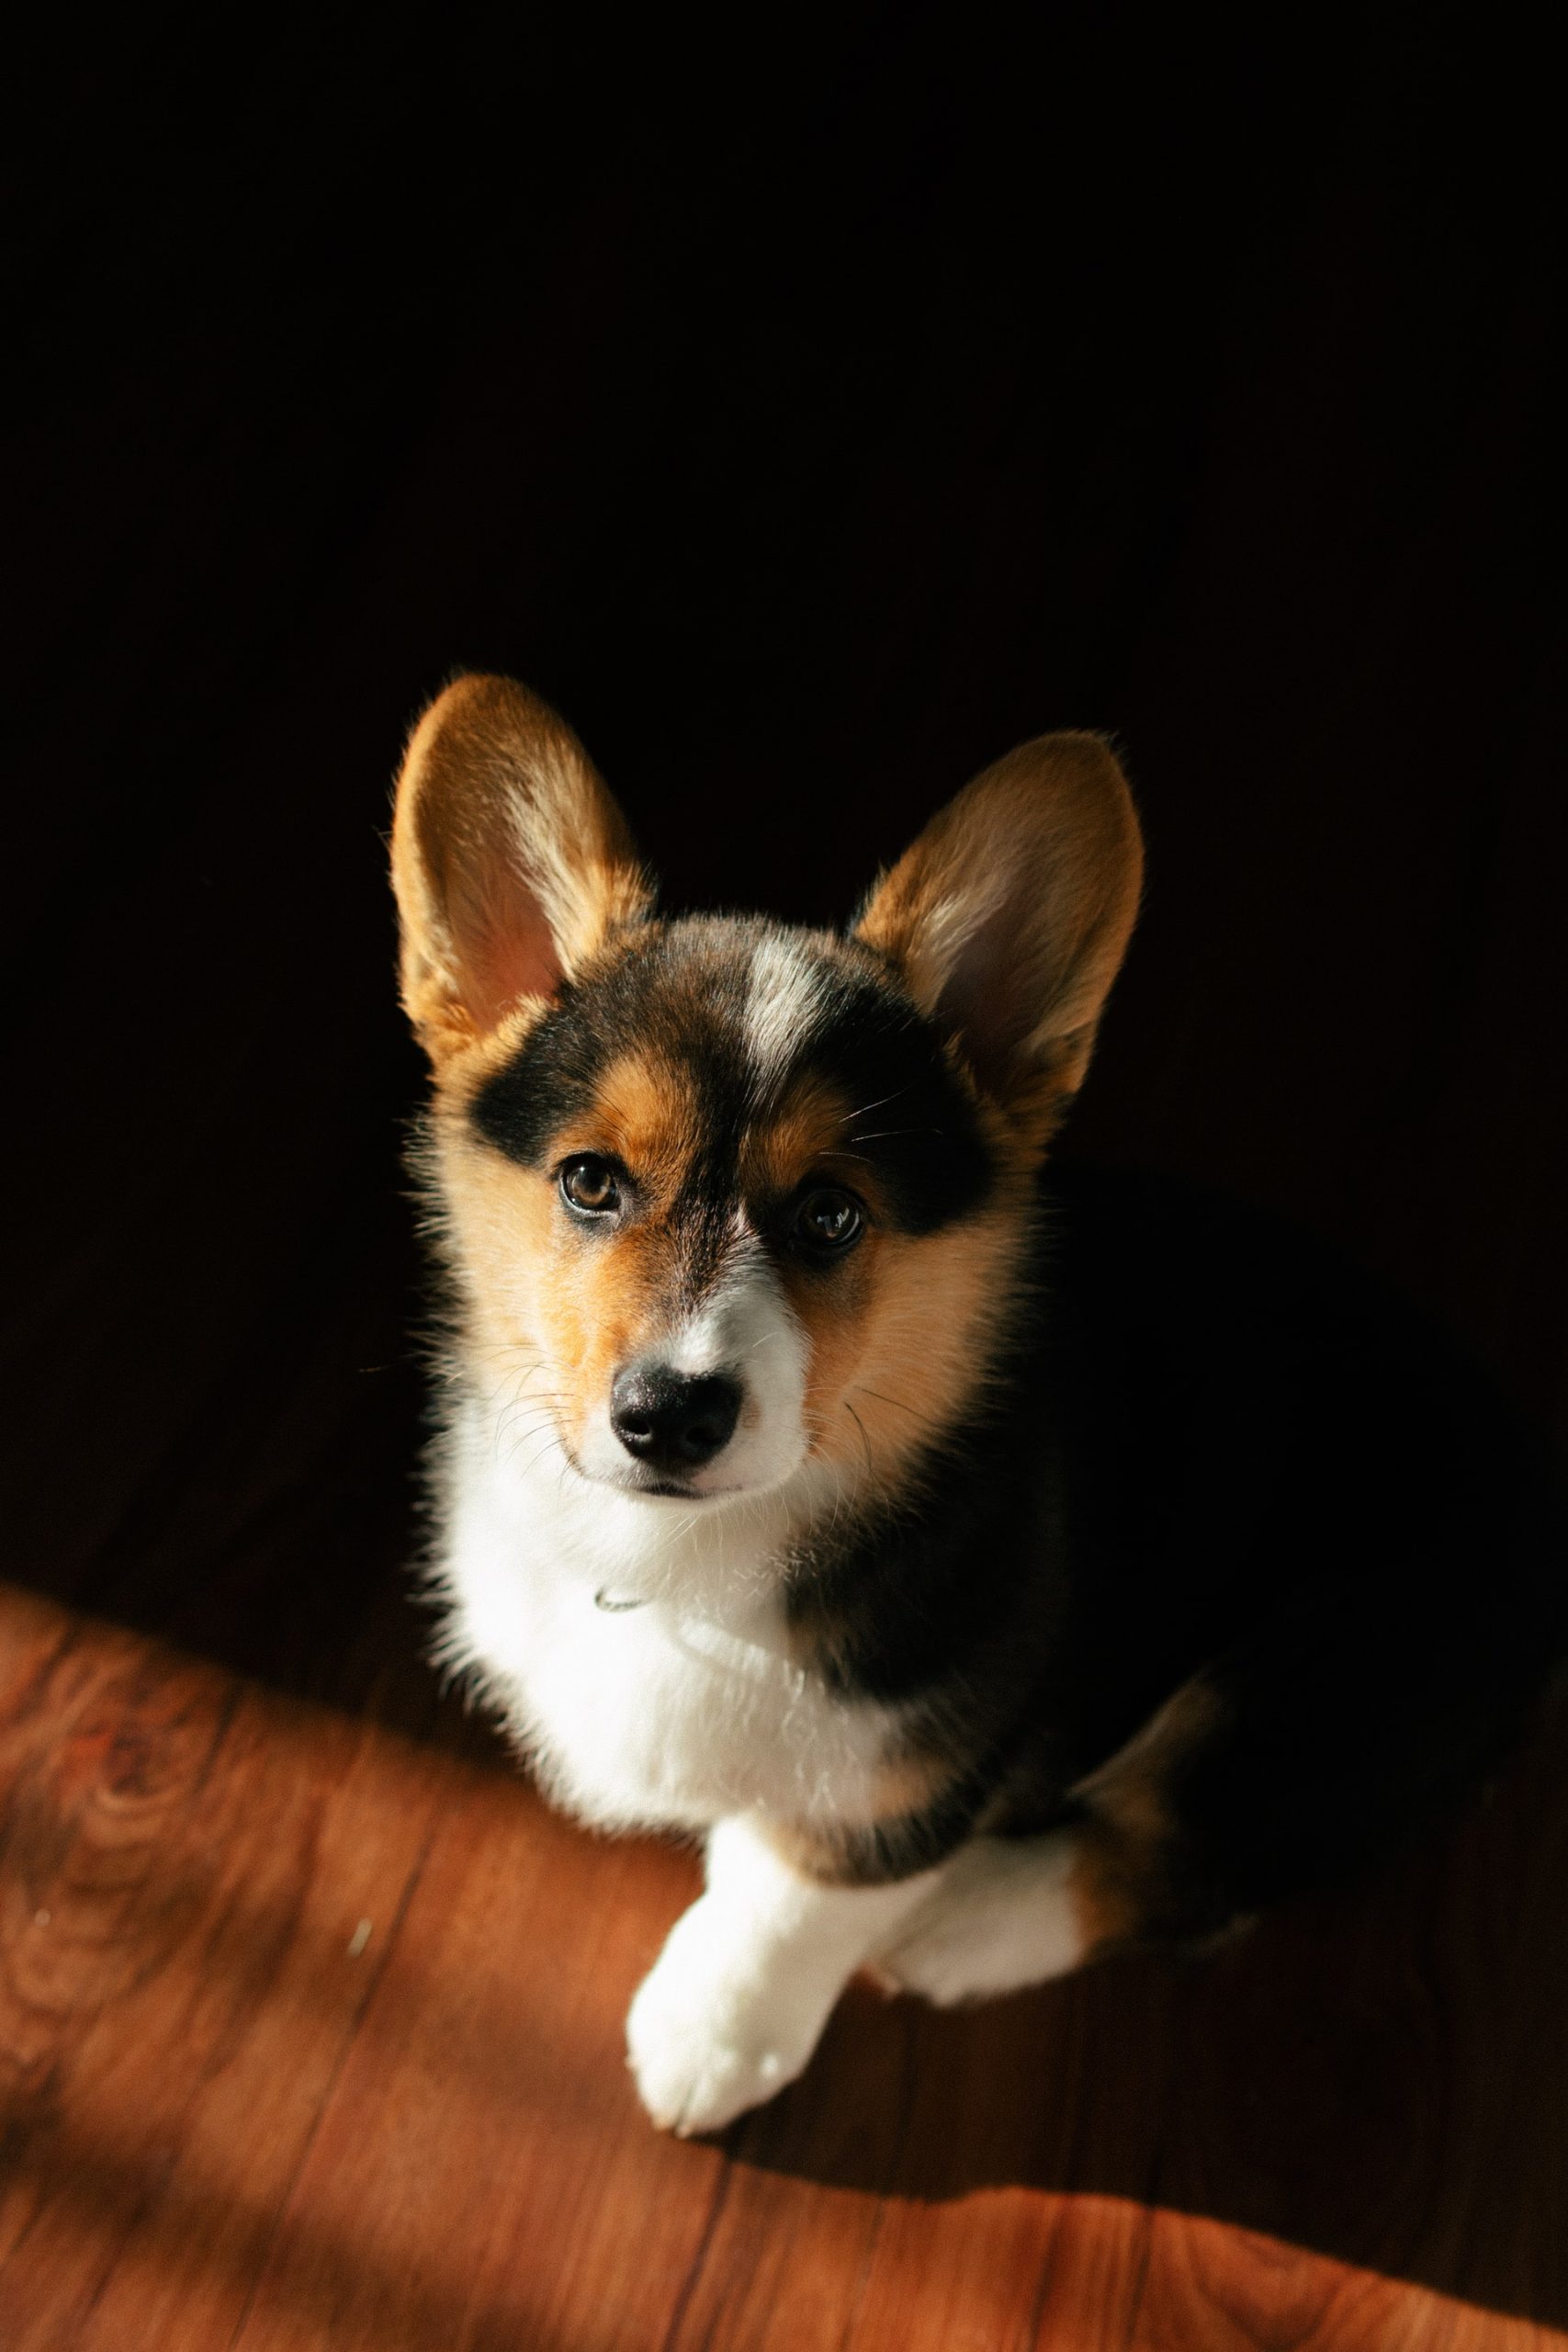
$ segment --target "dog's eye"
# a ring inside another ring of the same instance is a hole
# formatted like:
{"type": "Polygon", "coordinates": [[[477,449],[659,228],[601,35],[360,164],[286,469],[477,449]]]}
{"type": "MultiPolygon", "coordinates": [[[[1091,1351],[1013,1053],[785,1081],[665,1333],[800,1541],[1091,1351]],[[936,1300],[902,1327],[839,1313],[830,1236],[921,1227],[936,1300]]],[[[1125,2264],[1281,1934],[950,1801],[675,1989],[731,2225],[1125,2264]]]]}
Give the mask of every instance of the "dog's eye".
{"type": "Polygon", "coordinates": [[[621,1205],[621,1193],[613,1162],[596,1155],[581,1155],[566,1162],[559,1171],[559,1187],[564,1199],[575,1211],[592,1216],[614,1213],[621,1205]]]}
{"type": "Polygon", "coordinates": [[[810,1193],[797,1210],[794,1226],[795,1236],[817,1255],[841,1253],[860,1237],[865,1220],[860,1204],[848,1192],[824,1187],[810,1193]]]}

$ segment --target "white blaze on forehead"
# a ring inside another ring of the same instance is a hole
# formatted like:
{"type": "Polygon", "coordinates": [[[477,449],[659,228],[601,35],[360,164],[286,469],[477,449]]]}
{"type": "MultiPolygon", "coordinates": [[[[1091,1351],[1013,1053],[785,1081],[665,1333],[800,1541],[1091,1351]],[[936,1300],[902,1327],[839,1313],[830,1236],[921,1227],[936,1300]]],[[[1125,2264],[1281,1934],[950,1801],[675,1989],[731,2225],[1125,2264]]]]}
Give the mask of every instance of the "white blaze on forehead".
{"type": "Polygon", "coordinates": [[[807,940],[788,935],[770,935],[760,944],[752,956],[746,1014],[747,1044],[760,1091],[782,1080],[828,1001],[831,977],[807,940]]]}

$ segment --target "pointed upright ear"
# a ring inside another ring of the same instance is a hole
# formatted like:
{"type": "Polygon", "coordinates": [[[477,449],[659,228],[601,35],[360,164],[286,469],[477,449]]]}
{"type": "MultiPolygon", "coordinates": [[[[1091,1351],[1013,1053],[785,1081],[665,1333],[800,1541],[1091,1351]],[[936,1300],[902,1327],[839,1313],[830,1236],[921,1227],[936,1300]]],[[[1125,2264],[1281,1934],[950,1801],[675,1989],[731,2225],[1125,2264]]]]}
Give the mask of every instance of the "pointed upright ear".
{"type": "Polygon", "coordinates": [[[977,777],[937,815],[904,856],[874,888],[855,926],[859,936],[891,958],[919,1007],[955,1035],[978,1082],[1029,1140],[1042,1146],[1084,1080],[1105,998],[1121,963],[1137,912],[1143,865],[1141,831],[1124,776],[1105,742],[1091,733],[1052,734],[1021,747],[977,777]]]}
{"type": "Polygon", "coordinates": [[[417,1034],[435,1064],[490,1030],[521,1000],[547,999],[615,929],[645,919],[652,899],[621,813],[570,728],[530,690],[506,678],[475,674],[457,679],[431,704],[412,731],[397,786],[391,870],[401,925],[400,974],[403,1003],[417,1034]]]}

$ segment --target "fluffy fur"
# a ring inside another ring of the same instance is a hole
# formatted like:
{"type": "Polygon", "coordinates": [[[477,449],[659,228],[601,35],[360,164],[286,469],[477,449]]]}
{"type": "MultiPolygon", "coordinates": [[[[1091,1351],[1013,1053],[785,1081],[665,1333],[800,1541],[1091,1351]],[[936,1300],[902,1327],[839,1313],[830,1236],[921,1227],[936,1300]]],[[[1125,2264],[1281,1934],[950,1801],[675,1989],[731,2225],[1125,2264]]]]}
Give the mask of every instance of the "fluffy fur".
{"type": "Polygon", "coordinates": [[[435,1569],[447,1602],[445,1653],[480,1680],[556,1799],[601,1826],[704,1834],[708,1881],[631,2006],[628,2054],[648,2112],[680,2132],[717,2127],[800,2071],[845,1980],[862,1964],[941,2002],[1001,1992],[1130,1939],[1201,1936],[1389,1838],[1493,1756],[1560,1637],[1554,1561],[1534,1482],[1484,1398],[1344,1295],[1332,1271],[1169,1193],[1040,1180],[1043,1154],[1084,1075],[1141,888],[1140,831],[1117,763],[1096,737],[1053,736],[1011,753],[939,814],[841,936],[743,919],[660,920],[620,815],[570,729],[511,681],[462,678],[431,706],[409,744],[393,830],[405,1002],[435,1078],[423,1164],[456,1301],[435,1569]],[[1435,1607],[1434,1577],[1485,1550],[1490,1589],[1435,1607]]]}

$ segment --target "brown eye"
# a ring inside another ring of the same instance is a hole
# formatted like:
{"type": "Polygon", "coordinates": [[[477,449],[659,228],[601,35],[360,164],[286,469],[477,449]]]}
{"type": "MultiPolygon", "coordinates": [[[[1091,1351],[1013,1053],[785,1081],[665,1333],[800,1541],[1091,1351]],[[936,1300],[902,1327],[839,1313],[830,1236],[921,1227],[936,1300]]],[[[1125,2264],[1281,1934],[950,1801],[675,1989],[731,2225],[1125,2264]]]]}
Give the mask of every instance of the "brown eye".
{"type": "Polygon", "coordinates": [[[559,1186],[563,1198],[571,1208],[585,1215],[604,1215],[615,1212],[621,1204],[621,1193],[614,1163],[597,1155],[581,1155],[566,1162],[559,1171],[559,1186]]]}
{"type": "Polygon", "coordinates": [[[848,1192],[824,1187],[810,1193],[797,1210],[793,1228],[795,1238],[816,1254],[826,1256],[844,1251],[860,1237],[865,1220],[860,1204],[848,1192]]]}

